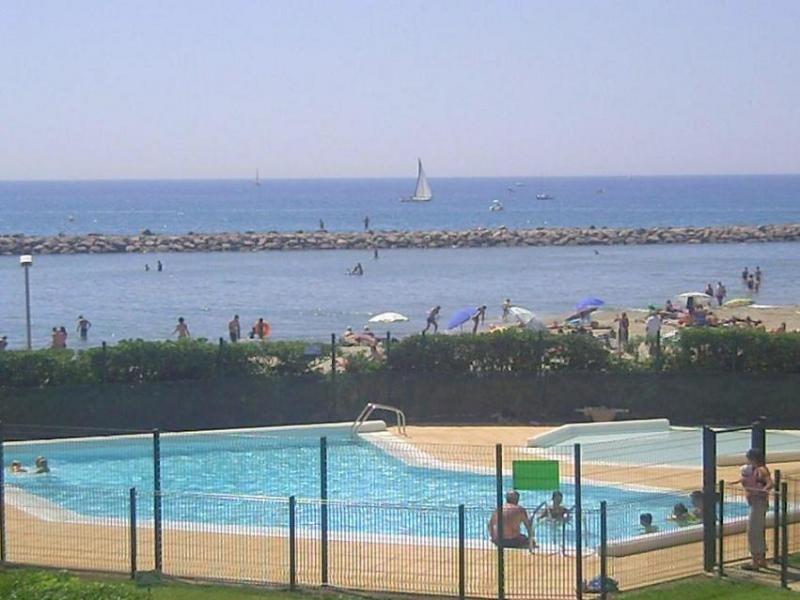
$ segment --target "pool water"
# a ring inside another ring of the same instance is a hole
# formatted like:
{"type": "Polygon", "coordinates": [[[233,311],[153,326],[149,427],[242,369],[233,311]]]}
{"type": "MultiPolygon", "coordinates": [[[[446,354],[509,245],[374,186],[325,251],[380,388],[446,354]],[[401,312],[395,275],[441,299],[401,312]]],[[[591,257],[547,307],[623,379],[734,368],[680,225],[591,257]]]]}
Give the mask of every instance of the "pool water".
{"type": "MultiPolygon", "coordinates": [[[[312,432],[277,438],[253,429],[245,433],[229,432],[161,437],[161,471],[164,519],[169,522],[270,529],[288,527],[288,496],[298,497],[297,524],[301,531],[320,525],[319,503],[303,501],[320,498],[320,457],[319,434],[312,432]]],[[[496,500],[496,482],[493,474],[444,467],[433,460],[430,467],[407,463],[369,442],[340,435],[328,437],[328,470],[329,524],[331,531],[449,538],[458,536],[457,505],[467,506],[466,537],[472,540],[486,540],[486,524],[496,500]]],[[[47,475],[7,475],[7,485],[82,515],[126,519],[128,515],[128,489],[135,486],[141,495],[137,513],[142,520],[152,519],[153,459],[150,437],[6,445],[6,463],[17,459],[30,466],[39,454],[48,457],[52,472],[47,475]]],[[[650,512],[663,530],[674,526],[666,520],[676,502],[689,503],[684,493],[584,484],[582,488],[587,546],[597,541],[597,509],[603,499],[609,503],[608,526],[610,540],[637,534],[640,512],[650,512]]],[[[573,538],[573,522],[564,527],[541,526],[536,536],[547,543],[569,546],[573,538]]],[[[531,509],[550,499],[551,491],[522,491],[520,504],[531,509]]],[[[566,507],[574,506],[574,484],[562,480],[561,487],[566,507]]],[[[504,483],[505,490],[513,487],[509,476],[504,483]]]]}

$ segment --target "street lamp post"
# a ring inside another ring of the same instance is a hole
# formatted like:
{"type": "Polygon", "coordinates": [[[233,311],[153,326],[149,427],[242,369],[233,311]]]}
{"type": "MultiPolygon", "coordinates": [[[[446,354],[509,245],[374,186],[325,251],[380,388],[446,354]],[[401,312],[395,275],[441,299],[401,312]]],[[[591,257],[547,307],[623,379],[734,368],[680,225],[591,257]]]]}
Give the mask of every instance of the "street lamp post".
{"type": "Polygon", "coordinates": [[[32,349],[31,328],[30,297],[29,274],[29,269],[33,264],[33,260],[31,255],[22,255],[20,258],[20,264],[25,273],[25,293],[26,315],[26,324],[27,346],[28,351],[32,349]]]}

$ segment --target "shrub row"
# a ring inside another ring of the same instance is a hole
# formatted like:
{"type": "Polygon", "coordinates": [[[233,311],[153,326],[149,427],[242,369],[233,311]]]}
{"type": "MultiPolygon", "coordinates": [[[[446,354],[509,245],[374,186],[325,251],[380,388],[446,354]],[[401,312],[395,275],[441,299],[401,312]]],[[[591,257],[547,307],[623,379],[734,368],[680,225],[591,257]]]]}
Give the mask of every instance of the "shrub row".
{"type": "MultiPolygon", "coordinates": [[[[469,373],[474,375],[566,371],[623,373],[632,371],[703,372],[730,372],[760,374],[800,373],[800,333],[773,334],[751,329],[706,329],[684,329],[675,343],[664,344],[653,360],[646,352],[643,359],[628,355],[619,356],[593,337],[585,335],[554,335],[515,330],[476,336],[412,336],[390,345],[385,362],[349,353],[345,366],[353,374],[384,370],[400,374],[432,372],[447,374],[469,373]]],[[[204,340],[155,342],[128,340],[113,346],[88,349],[84,351],[58,350],[0,352],[0,387],[18,388],[99,383],[135,383],[207,379],[225,377],[262,377],[319,373],[315,368],[330,351],[330,346],[317,346],[312,350],[305,342],[214,344],[204,340]]]]}

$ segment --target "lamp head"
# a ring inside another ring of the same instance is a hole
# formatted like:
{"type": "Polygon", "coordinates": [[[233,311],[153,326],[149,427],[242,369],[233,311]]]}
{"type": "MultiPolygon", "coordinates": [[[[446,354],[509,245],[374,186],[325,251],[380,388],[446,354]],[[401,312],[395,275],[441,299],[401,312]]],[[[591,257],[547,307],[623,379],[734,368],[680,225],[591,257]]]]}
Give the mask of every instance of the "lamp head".
{"type": "Polygon", "coordinates": [[[33,265],[33,259],[32,255],[27,254],[25,255],[20,256],[20,266],[25,267],[29,267],[33,265]]]}

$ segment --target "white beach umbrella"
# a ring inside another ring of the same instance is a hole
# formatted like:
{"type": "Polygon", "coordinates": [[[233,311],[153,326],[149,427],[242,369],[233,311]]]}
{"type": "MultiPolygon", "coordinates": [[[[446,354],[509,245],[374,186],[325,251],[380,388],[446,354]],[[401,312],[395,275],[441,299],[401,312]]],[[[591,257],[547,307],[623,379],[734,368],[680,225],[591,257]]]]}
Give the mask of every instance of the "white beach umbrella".
{"type": "Polygon", "coordinates": [[[547,328],[542,321],[536,317],[536,315],[531,311],[522,307],[513,306],[509,308],[509,313],[518,319],[518,321],[525,325],[529,329],[536,331],[543,331],[547,328]]]}
{"type": "Polygon", "coordinates": [[[387,323],[404,322],[409,320],[409,318],[399,313],[393,312],[385,312],[374,316],[369,319],[369,322],[374,323],[387,323]]]}
{"type": "Polygon", "coordinates": [[[688,300],[691,296],[697,300],[705,300],[707,301],[713,298],[707,294],[703,292],[685,292],[676,296],[677,299],[688,300]]]}

